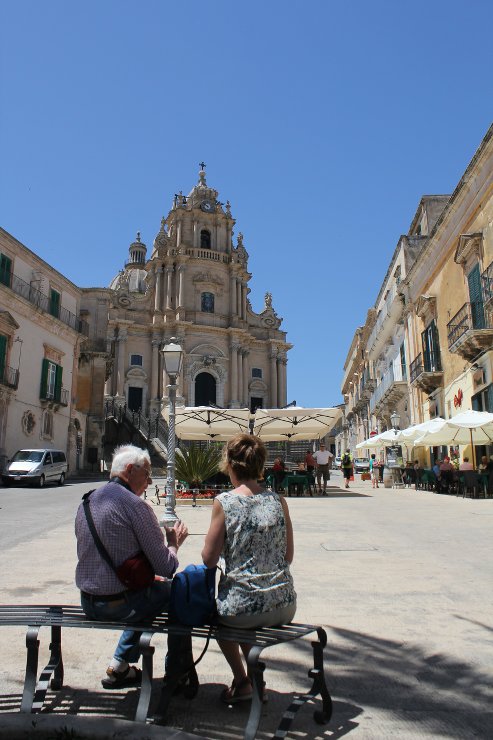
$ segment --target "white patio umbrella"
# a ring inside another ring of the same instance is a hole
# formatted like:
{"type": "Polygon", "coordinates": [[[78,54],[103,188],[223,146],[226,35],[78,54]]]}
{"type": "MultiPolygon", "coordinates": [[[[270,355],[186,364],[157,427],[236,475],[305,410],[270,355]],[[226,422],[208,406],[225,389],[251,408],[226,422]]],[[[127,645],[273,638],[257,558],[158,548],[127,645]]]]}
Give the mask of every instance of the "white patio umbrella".
{"type": "Polygon", "coordinates": [[[316,408],[290,407],[285,409],[257,409],[254,422],[254,434],[258,436],[265,441],[288,441],[309,440],[323,437],[332,430],[343,414],[340,408],[316,408]]]}
{"type": "Polygon", "coordinates": [[[356,445],[355,449],[359,450],[362,449],[372,449],[400,444],[398,435],[400,431],[392,429],[376,435],[356,445]]]}
{"type": "Polygon", "coordinates": [[[407,443],[412,444],[426,433],[431,432],[439,431],[446,421],[446,420],[440,417],[436,417],[422,423],[411,426],[399,431],[398,436],[399,440],[405,444],[407,443]]]}
{"type": "MultiPolygon", "coordinates": [[[[198,440],[227,441],[239,433],[249,433],[249,426],[252,415],[249,409],[225,409],[204,406],[194,407],[178,407],[176,408],[175,423],[175,432],[177,437],[183,440],[198,440]]],[[[163,418],[168,422],[169,414],[168,409],[163,409],[163,418]]]]}
{"type": "Polygon", "coordinates": [[[493,413],[468,410],[459,414],[447,420],[436,431],[430,430],[415,440],[414,444],[431,446],[450,445],[466,445],[470,444],[472,449],[473,464],[475,468],[475,458],[474,445],[488,445],[493,444],[493,413]]]}

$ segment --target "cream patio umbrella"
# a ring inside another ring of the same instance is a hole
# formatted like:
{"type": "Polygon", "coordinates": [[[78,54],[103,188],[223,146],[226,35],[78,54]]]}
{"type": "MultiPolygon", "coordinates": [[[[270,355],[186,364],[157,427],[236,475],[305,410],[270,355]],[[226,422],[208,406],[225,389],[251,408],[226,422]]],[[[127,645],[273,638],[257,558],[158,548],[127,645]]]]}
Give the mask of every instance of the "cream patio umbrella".
{"type": "MultiPolygon", "coordinates": [[[[199,440],[227,441],[239,433],[249,433],[250,427],[250,421],[252,417],[250,410],[246,408],[240,409],[225,409],[205,406],[193,407],[178,407],[176,408],[175,423],[175,435],[182,440],[199,440]]],[[[163,417],[168,423],[169,415],[168,409],[163,409],[163,417]]]]}
{"type": "Polygon", "coordinates": [[[421,423],[411,426],[399,431],[398,436],[400,442],[405,443],[412,444],[426,433],[431,432],[439,431],[446,421],[446,420],[440,417],[436,417],[421,423]]]}
{"type": "Polygon", "coordinates": [[[475,445],[493,445],[493,413],[469,410],[458,414],[447,420],[436,430],[429,430],[415,440],[413,444],[430,446],[451,445],[471,445],[472,451],[473,464],[475,468],[475,445]]]}
{"type": "Polygon", "coordinates": [[[258,436],[265,441],[292,441],[318,439],[324,436],[331,431],[342,416],[342,411],[338,408],[316,408],[291,407],[283,409],[257,409],[254,421],[254,434],[258,436]]]}
{"type": "Polygon", "coordinates": [[[376,435],[356,445],[355,449],[359,450],[364,449],[373,449],[382,447],[393,446],[400,444],[398,435],[400,434],[398,430],[391,429],[376,435]]]}

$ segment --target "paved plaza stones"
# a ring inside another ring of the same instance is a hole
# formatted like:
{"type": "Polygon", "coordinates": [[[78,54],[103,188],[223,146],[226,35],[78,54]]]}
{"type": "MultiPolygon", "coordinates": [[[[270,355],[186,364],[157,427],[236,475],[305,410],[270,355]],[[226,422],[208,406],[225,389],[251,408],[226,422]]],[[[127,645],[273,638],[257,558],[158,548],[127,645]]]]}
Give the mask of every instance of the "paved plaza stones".
{"type": "MultiPolygon", "coordinates": [[[[329,498],[289,499],[295,534],[294,578],[299,600],[297,621],[319,623],[327,628],[329,642],[326,652],[327,681],[334,701],[334,715],[328,726],[315,726],[308,706],[299,713],[290,737],[311,739],[347,737],[375,739],[391,738],[488,738],[493,736],[492,686],[493,644],[492,598],[493,568],[491,529],[493,522],[493,500],[471,500],[409,490],[371,489],[370,482],[355,482],[349,491],[343,490],[340,472],[332,475],[329,498]]],[[[25,515],[26,533],[6,536],[5,527],[10,527],[13,492],[0,488],[0,535],[7,544],[0,581],[4,602],[77,603],[77,591],[74,586],[75,544],[70,510],[49,533],[41,520],[52,496],[62,496],[75,508],[87,483],[43,490],[25,515]],[[30,537],[30,523],[38,520],[37,533],[30,537]]],[[[71,631],[64,636],[65,687],[53,700],[52,712],[94,717],[98,713],[115,718],[130,718],[136,703],[136,692],[104,692],[98,683],[115,642],[105,634],[71,631]]],[[[225,662],[214,644],[199,667],[201,690],[193,704],[178,698],[172,706],[170,721],[175,728],[216,740],[241,737],[247,709],[223,707],[219,701],[220,688],[231,679],[225,662]]],[[[280,713],[295,692],[308,688],[309,644],[294,644],[266,652],[269,702],[264,708],[258,738],[271,737],[280,713]]],[[[11,628],[2,632],[2,662],[0,666],[0,713],[18,710],[25,662],[23,628],[11,628]]],[[[181,563],[197,562],[209,520],[211,507],[179,507],[192,532],[181,553],[181,563]]],[[[165,641],[156,641],[156,676],[165,650],[165,641]]],[[[143,737],[141,728],[135,728],[135,737],[143,737]]]]}

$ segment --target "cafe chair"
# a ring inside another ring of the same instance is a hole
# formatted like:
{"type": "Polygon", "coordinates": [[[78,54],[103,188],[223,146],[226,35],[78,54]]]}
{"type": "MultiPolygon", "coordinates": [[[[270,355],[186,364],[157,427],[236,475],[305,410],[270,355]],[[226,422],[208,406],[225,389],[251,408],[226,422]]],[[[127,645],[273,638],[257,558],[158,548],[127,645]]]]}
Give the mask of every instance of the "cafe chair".
{"type": "Polygon", "coordinates": [[[472,498],[477,498],[479,489],[479,477],[477,471],[467,470],[465,471],[461,471],[461,475],[462,479],[461,484],[463,497],[464,499],[469,492],[472,498]]]}

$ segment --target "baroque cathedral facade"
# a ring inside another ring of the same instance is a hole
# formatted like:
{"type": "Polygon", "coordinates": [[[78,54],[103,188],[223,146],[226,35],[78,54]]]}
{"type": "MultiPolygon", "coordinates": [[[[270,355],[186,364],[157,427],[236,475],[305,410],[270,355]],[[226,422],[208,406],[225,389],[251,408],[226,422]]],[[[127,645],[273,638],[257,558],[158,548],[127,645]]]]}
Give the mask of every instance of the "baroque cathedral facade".
{"type": "Polygon", "coordinates": [[[98,399],[114,401],[151,418],[158,415],[167,403],[167,382],[160,351],[172,337],[183,347],[184,358],[177,394],[177,402],[188,406],[211,405],[228,408],[284,407],[287,402],[287,352],[291,348],[281,327],[282,321],[273,308],[271,293],[266,293],[264,306],[258,314],[254,311],[248,298],[251,275],[248,270],[248,255],[241,232],[234,240],[234,222],[229,201],[219,202],[218,191],[207,185],[205,167],[202,162],[198,182],[187,195],[176,194],[167,217],[163,219],[150,251],[141,240],[140,233],[130,246],[128,260],[107,288],[82,289],[81,312],[89,327],[89,340],[81,349],[79,368],[79,408],[87,413],[87,445],[100,448],[103,428],[98,399]]]}

